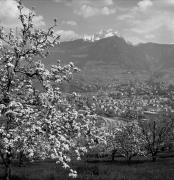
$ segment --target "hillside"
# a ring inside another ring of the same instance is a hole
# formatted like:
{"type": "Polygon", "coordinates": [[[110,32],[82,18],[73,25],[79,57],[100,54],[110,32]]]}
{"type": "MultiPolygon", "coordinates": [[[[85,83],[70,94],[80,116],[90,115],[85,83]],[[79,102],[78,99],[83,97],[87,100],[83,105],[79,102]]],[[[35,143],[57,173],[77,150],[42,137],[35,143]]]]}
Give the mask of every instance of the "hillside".
{"type": "Polygon", "coordinates": [[[108,80],[118,79],[122,81],[132,79],[139,79],[141,80],[151,78],[155,78],[173,83],[174,71],[174,45],[160,44],[150,43],[142,44],[135,46],[127,42],[122,38],[115,35],[110,37],[105,38],[95,41],[86,41],[82,39],[77,40],[68,42],[63,42],[57,47],[51,49],[51,55],[48,60],[50,60],[45,64],[48,66],[55,63],[57,59],[60,59],[63,63],[67,63],[71,61],[75,63],[82,70],[80,74],[75,78],[87,83],[98,82],[108,82],[108,80]]]}

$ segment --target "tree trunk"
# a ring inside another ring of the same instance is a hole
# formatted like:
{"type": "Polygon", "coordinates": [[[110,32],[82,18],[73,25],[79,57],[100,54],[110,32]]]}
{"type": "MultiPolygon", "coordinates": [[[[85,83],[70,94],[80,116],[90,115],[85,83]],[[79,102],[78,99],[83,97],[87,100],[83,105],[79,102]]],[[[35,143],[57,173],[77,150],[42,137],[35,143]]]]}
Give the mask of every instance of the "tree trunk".
{"type": "Polygon", "coordinates": [[[5,167],[5,180],[10,180],[11,178],[11,164],[10,164],[6,166],[5,167]]]}
{"type": "Polygon", "coordinates": [[[155,162],[156,162],[156,156],[153,155],[152,157],[152,161],[155,162]]]}
{"type": "Polygon", "coordinates": [[[12,158],[11,150],[9,148],[9,153],[6,154],[6,157],[4,163],[5,161],[5,180],[11,180],[11,164],[12,160],[11,162],[12,158]]]}
{"type": "Polygon", "coordinates": [[[113,150],[112,153],[112,161],[116,160],[115,159],[115,153],[117,152],[113,150]]]}
{"type": "Polygon", "coordinates": [[[132,157],[133,156],[128,156],[127,159],[127,163],[130,164],[132,157]]]}
{"type": "Polygon", "coordinates": [[[128,159],[128,161],[131,161],[132,157],[131,155],[128,159]]]}
{"type": "Polygon", "coordinates": [[[21,152],[23,151],[19,152],[19,165],[18,163],[19,167],[23,166],[23,152],[21,152]]]}

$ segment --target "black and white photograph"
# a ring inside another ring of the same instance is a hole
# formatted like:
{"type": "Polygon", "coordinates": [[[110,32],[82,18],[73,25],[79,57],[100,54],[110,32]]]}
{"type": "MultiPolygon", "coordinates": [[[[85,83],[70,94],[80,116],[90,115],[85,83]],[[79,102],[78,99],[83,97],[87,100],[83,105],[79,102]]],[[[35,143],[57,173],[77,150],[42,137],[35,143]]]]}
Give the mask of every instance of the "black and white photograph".
{"type": "Polygon", "coordinates": [[[174,180],[174,0],[0,0],[0,180],[174,180]]]}

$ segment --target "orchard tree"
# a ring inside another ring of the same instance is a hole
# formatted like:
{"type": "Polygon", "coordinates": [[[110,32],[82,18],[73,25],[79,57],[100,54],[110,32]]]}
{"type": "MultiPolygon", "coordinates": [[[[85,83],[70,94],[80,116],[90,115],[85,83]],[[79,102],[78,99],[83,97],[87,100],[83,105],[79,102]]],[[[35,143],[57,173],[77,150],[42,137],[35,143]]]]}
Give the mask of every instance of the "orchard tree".
{"type": "Polygon", "coordinates": [[[0,153],[5,169],[5,174],[6,180],[9,180],[11,175],[11,162],[16,158],[18,153],[22,153],[31,160],[33,160],[37,157],[42,159],[51,158],[62,164],[64,168],[70,168],[70,176],[76,177],[77,173],[69,167],[69,163],[71,160],[71,154],[76,155],[79,160],[82,153],[86,152],[86,148],[80,140],[83,136],[87,141],[88,145],[93,142],[92,139],[96,138],[95,117],[88,108],[84,114],[79,111],[74,104],[67,100],[66,96],[60,91],[59,86],[63,81],[67,81],[71,78],[73,73],[78,70],[73,63],[63,66],[58,61],[56,65],[52,65],[48,70],[40,60],[48,55],[48,49],[56,45],[59,40],[59,36],[55,35],[53,30],[56,25],[56,21],[54,21],[54,25],[46,31],[39,29],[35,29],[33,22],[33,18],[35,15],[34,11],[29,12],[29,14],[24,14],[24,7],[20,1],[18,2],[19,18],[21,24],[21,28],[17,35],[11,28],[7,34],[2,26],[0,29],[0,38],[1,42],[0,53],[0,153]]]}
{"type": "Polygon", "coordinates": [[[143,120],[139,121],[139,126],[141,127],[143,136],[145,137],[145,146],[147,150],[147,151],[151,156],[153,161],[155,162],[157,158],[157,154],[160,152],[161,148],[168,144],[170,144],[171,139],[173,138],[172,136],[174,125],[174,120],[169,117],[162,115],[158,112],[148,112],[147,118],[143,120]]]}
{"type": "Polygon", "coordinates": [[[138,124],[138,122],[134,121],[133,122],[125,123],[116,128],[112,129],[108,135],[107,140],[107,148],[111,150],[112,154],[112,160],[114,160],[115,154],[116,153],[123,156],[129,163],[132,158],[133,157],[139,155],[145,155],[144,144],[145,146],[145,140],[143,135],[142,137],[142,133],[140,128],[138,124]]]}

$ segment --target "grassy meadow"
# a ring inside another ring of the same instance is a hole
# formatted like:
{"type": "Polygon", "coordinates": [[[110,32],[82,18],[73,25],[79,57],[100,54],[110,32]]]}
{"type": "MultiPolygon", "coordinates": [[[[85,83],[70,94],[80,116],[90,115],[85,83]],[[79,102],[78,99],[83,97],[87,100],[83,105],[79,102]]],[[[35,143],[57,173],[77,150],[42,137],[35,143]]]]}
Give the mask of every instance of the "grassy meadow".
{"type": "MultiPolygon", "coordinates": [[[[174,159],[173,154],[161,154],[156,162],[152,162],[146,159],[137,160],[139,159],[134,159],[129,163],[122,159],[116,159],[113,163],[109,160],[102,161],[96,160],[88,161],[80,161],[72,163],[73,168],[77,170],[78,174],[77,180],[174,180],[174,159]]],[[[43,162],[40,161],[32,163],[26,163],[24,167],[19,167],[14,164],[12,174],[12,180],[69,180],[74,179],[67,175],[67,171],[62,168],[58,165],[55,165],[55,162],[51,161],[45,161],[43,162]]],[[[0,179],[3,179],[3,168],[1,165],[0,172],[0,179]]]]}

